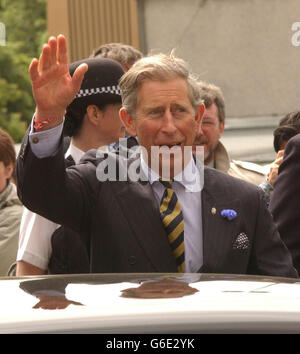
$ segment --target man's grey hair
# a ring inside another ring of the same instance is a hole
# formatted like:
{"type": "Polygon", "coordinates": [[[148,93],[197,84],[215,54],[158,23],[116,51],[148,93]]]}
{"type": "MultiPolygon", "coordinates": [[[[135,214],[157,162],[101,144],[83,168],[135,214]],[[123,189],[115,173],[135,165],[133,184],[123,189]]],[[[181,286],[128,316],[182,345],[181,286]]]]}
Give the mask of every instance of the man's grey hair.
{"type": "Polygon", "coordinates": [[[186,80],[188,85],[190,98],[191,103],[195,111],[196,111],[203,102],[200,95],[198,87],[198,83],[196,79],[189,69],[187,63],[183,60],[174,56],[173,54],[168,55],[162,54],[155,55],[142,58],[133,65],[130,70],[123,75],[119,83],[122,94],[122,104],[126,111],[134,117],[136,112],[138,95],[138,90],[140,86],[145,80],[164,81],[178,77],[186,80]]]}
{"type": "Polygon", "coordinates": [[[225,102],[223,94],[220,88],[217,86],[213,84],[202,81],[199,81],[198,84],[200,95],[204,102],[205,108],[209,108],[214,102],[217,107],[218,111],[218,115],[219,121],[220,123],[225,121],[225,102]]]}

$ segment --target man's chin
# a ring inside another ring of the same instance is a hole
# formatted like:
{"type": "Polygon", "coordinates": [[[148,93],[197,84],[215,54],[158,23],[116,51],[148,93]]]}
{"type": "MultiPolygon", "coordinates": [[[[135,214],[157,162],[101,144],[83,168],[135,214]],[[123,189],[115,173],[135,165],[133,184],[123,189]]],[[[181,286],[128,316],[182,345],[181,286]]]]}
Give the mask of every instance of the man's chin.
{"type": "Polygon", "coordinates": [[[192,147],[193,154],[196,155],[197,151],[197,147],[199,149],[203,149],[202,152],[204,149],[204,162],[205,164],[209,163],[212,159],[212,154],[210,150],[208,150],[207,145],[203,144],[194,144],[192,147]]]}

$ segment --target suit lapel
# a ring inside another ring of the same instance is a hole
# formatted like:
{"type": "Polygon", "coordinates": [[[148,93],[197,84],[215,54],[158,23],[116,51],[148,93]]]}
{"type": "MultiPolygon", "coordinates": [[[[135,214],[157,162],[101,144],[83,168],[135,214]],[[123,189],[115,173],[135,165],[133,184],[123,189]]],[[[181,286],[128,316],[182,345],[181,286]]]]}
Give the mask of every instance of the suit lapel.
{"type": "Polygon", "coordinates": [[[175,261],[170,248],[167,237],[160,218],[159,208],[151,187],[149,182],[118,182],[113,184],[113,189],[117,199],[132,231],[136,238],[138,243],[142,248],[155,268],[157,272],[177,272],[175,261]]]}
{"type": "Polygon", "coordinates": [[[217,252],[220,245],[217,246],[219,236],[217,235],[219,231],[218,222],[216,215],[212,213],[213,207],[217,212],[217,206],[215,201],[207,190],[208,189],[204,188],[201,193],[202,201],[202,212],[203,234],[203,264],[202,268],[209,272],[213,272],[209,269],[215,269],[216,267],[218,252],[217,252]]]}
{"type": "Polygon", "coordinates": [[[221,211],[224,209],[230,209],[239,210],[239,201],[226,199],[220,195],[218,197],[214,197],[215,193],[213,193],[214,189],[212,180],[213,176],[211,173],[209,177],[205,179],[204,187],[201,194],[202,202],[203,239],[203,265],[199,271],[202,271],[214,273],[222,271],[222,264],[229,251],[232,247],[232,243],[235,235],[234,232],[236,227],[235,225],[235,221],[229,221],[221,216],[221,211]]]}

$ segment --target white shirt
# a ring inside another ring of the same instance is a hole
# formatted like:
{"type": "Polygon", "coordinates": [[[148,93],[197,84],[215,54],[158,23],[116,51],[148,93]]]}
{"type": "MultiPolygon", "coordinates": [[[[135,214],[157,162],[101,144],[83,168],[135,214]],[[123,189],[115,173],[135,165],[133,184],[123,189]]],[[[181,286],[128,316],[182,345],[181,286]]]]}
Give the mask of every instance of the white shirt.
{"type": "MultiPolygon", "coordinates": [[[[51,237],[53,233],[60,225],[57,224],[37,214],[32,212],[26,208],[24,208],[20,225],[19,244],[17,255],[17,261],[24,261],[44,270],[46,270],[52,253],[51,241],[51,237]]],[[[78,164],[81,157],[83,156],[84,152],[74,146],[71,141],[71,143],[64,157],[72,156],[76,164],[78,164]]]]}

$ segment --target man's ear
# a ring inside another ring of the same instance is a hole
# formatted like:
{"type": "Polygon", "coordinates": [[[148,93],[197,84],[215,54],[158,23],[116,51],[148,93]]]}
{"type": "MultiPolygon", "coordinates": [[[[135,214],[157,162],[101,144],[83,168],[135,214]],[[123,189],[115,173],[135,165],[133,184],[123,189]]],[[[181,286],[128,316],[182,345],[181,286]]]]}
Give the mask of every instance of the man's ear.
{"type": "Polygon", "coordinates": [[[137,135],[136,128],[136,122],[134,118],[126,111],[124,107],[122,107],[119,112],[120,118],[124,125],[127,133],[131,136],[135,137],[137,135]]]}
{"type": "Polygon", "coordinates": [[[220,137],[220,139],[224,131],[225,125],[225,121],[223,121],[219,123],[219,127],[220,137]]]}
{"type": "Polygon", "coordinates": [[[196,136],[198,136],[202,134],[202,130],[201,128],[203,115],[205,110],[205,106],[206,105],[202,104],[198,107],[198,109],[195,116],[196,124],[196,136]]]}

